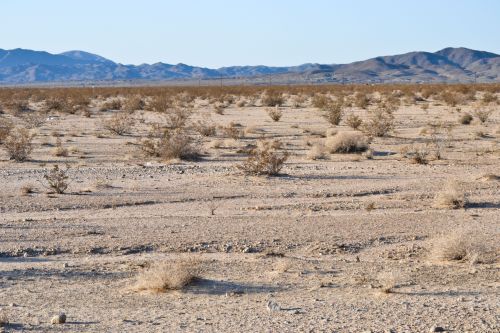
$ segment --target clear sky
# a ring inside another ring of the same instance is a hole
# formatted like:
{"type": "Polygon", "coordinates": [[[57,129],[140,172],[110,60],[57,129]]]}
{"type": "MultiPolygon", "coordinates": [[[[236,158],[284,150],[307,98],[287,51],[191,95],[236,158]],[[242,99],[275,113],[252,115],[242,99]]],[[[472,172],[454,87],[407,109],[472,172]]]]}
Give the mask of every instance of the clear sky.
{"type": "Polygon", "coordinates": [[[214,67],[234,65],[296,65],[308,62],[329,63],[346,63],[376,56],[402,53],[416,50],[425,51],[436,51],[448,46],[460,46],[500,53],[500,0],[253,0],[0,0],[0,49],[23,48],[48,51],[54,53],[77,49],[95,53],[124,64],[134,64],[162,62],[214,67]]]}

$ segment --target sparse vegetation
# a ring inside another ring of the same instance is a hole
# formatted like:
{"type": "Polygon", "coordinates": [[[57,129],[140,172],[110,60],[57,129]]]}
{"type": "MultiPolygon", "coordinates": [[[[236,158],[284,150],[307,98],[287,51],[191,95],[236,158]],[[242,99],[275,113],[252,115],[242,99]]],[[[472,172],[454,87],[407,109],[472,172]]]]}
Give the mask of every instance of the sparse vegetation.
{"type": "Polygon", "coordinates": [[[200,267],[198,263],[192,260],[191,261],[173,262],[165,262],[154,265],[139,274],[135,283],[132,288],[133,290],[140,291],[147,291],[155,293],[162,293],[171,290],[180,290],[186,287],[198,278],[200,273],[200,267]]]}
{"type": "Polygon", "coordinates": [[[130,133],[135,123],[135,119],[128,113],[124,112],[119,112],[114,114],[108,119],[103,122],[103,127],[110,132],[117,135],[124,135],[130,133]]]}
{"type": "Polygon", "coordinates": [[[333,136],[328,138],[325,145],[330,153],[360,153],[366,151],[369,147],[369,140],[362,133],[358,132],[340,132],[333,136]]]}
{"type": "Polygon", "coordinates": [[[43,176],[46,181],[47,187],[52,190],[58,194],[63,194],[68,188],[70,184],[69,177],[67,173],[69,169],[69,167],[67,164],[65,169],[61,168],[56,164],[48,173],[43,176]]]}
{"type": "Polygon", "coordinates": [[[10,159],[14,160],[17,162],[22,162],[28,159],[33,149],[33,145],[32,141],[34,136],[28,129],[16,127],[10,131],[3,141],[3,146],[7,151],[9,155],[10,159]]]}
{"type": "Polygon", "coordinates": [[[459,117],[459,123],[463,125],[468,125],[472,122],[473,118],[469,113],[466,113],[459,117]]]}
{"type": "Polygon", "coordinates": [[[446,183],[446,184],[443,190],[437,193],[435,198],[434,205],[436,208],[440,208],[457,209],[465,207],[466,203],[466,197],[459,183],[455,181],[450,181],[446,183]]]}
{"type": "Polygon", "coordinates": [[[197,148],[193,143],[193,139],[183,130],[178,129],[176,130],[165,130],[160,139],[152,138],[144,139],[141,143],[141,150],[148,156],[159,157],[165,160],[177,159],[186,160],[195,160],[199,158],[200,154],[197,148]]]}
{"type": "Polygon", "coordinates": [[[274,147],[275,143],[268,141],[263,141],[260,146],[252,150],[249,157],[247,159],[243,164],[238,165],[238,168],[246,174],[255,175],[264,175],[273,176],[278,175],[289,156],[288,151],[280,152],[274,147]]]}
{"type": "Polygon", "coordinates": [[[268,108],[266,111],[269,116],[274,122],[278,122],[281,118],[283,114],[281,110],[277,107],[273,108],[268,108]]]}

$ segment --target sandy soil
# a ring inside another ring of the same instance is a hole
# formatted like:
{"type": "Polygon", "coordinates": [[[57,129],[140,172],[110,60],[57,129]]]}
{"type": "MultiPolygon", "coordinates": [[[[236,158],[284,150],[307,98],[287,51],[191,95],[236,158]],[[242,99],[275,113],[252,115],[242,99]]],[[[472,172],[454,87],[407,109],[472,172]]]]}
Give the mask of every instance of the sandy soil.
{"type": "MultiPolygon", "coordinates": [[[[38,130],[37,145],[29,162],[15,163],[0,148],[0,307],[11,322],[2,329],[7,332],[26,331],[49,332],[429,332],[435,325],[454,332],[498,332],[500,325],[500,280],[498,254],[489,262],[438,261],[430,255],[438,239],[463,230],[482,236],[485,243],[498,243],[500,230],[500,182],[483,177],[488,174],[499,175],[498,125],[500,116],[497,111],[486,124],[457,125],[457,112],[445,106],[433,106],[426,112],[418,106],[403,106],[396,114],[397,130],[391,137],[374,139],[371,145],[375,152],[372,160],[359,155],[333,154],[327,160],[307,160],[307,141],[323,140],[318,134],[330,128],[317,110],[284,108],[282,121],[272,122],[262,107],[230,107],[220,116],[200,102],[194,120],[206,112],[217,125],[233,121],[256,129],[242,139],[200,138],[204,157],[198,162],[175,161],[167,163],[141,156],[136,140],[145,134],[154,114],[138,110],[133,116],[144,119],[129,136],[111,136],[102,127],[102,120],[113,112],[95,112],[89,119],[78,115],[55,114],[38,130]],[[202,277],[183,290],[158,294],[134,292],[129,288],[146,265],[194,258],[202,262],[202,277]],[[291,155],[279,177],[244,176],[234,167],[247,157],[237,151],[262,135],[281,140],[291,155]],[[443,159],[430,161],[428,165],[412,164],[399,153],[403,146],[429,139],[419,133],[430,121],[446,121],[456,124],[443,149],[443,159]],[[449,179],[461,181],[469,202],[464,209],[434,209],[434,197],[449,179]],[[54,165],[69,163],[71,183],[68,193],[60,195],[48,193],[42,176],[54,165]],[[71,151],[68,157],[52,156],[55,130],[62,135],[63,145],[71,151]],[[67,324],[51,325],[50,318],[61,311],[67,314],[67,324]],[[20,188],[31,183],[36,192],[23,196],[20,188]],[[272,299],[282,310],[268,312],[267,303],[272,299]],[[391,283],[391,293],[382,292],[380,286],[391,283]],[[222,140],[224,147],[212,148],[213,140],[222,140]],[[480,130],[487,134],[482,138],[473,134],[480,130]]],[[[366,118],[366,112],[355,108],[354,112],[366,118]]],[[[348,130],[343,124],[336,130],[348,130]]]]}

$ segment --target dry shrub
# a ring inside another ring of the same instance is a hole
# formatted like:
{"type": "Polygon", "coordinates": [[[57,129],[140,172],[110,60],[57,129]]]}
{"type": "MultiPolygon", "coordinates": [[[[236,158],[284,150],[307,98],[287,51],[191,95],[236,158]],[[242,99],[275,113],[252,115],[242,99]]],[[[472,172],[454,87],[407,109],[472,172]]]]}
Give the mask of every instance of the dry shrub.
{"type": "Polygon", "coordinates": [[[312,99],[311,102],[313,107],[320,109],[324,109],[328,106],[327,105],[333,102],[333,100],[329,97],[325,95],[321,94],[315,94],[312,99]]]}
{"type": "Polygon", "coordinates": [[[0,144],[2,144],[5,139],[9,134],[13,128],[14,127],[12,122],[9,120],[4,118],[0,118],[0,144]]]}
{"type": "Polygon", "coordinates": [[[164,113],[165,122],[167,127],[171,129],[180,129],[186,126],[188,121],[192,114],[192,110],[188,108],[176,107],[171,109],[164,113]]]}
{"type": "Polygon", "coordinates": [[[24,100],[14,100],[7,102],[3,103],[4,110],[8,113],[17,117],[20,113],[30,111],[30,109],[28,101],[24,100]]]}
{"type": "Polygon", "coordinates": [[[499,251],[498,244],[495,244],[494,237],[491,235],[482,234],[474,230],[458,230],[437,238],[433,242],[430,254],[430,259],[441,262],[460,261],[468,261],[472,264],[479,263],[488,263],[497,262],[499,258],[499,251]]]}
{"type": "Polygon", "coordinates": [[[426,164],[428,163],[428,159],[429,151],[425,145],[410,145],[412,146],[407,146],[402,149],[401,151],[401,155],[405,158],[411,159],[410,160],[410,162],[414,164],[426,164]]]}
{"type": "Polygon", "coordinates": [[[67,164],[65,169],[59,168],[59,165],[54,165],[53,169],[48,173],[44,175],[44,179],[45,179],[47,183],[47,187],[52,190],[59,194],[63,194],[66,191],[70,184],[69,181],[69,177],[66,172],[69,170],[69,166],[67,164]]]}
{"type": "Polygon", "coordinates": [[[369,147],[369,139],[361,133],[352,131],[348,132],[339,132],[334,136],[327,138],[325,145],[330,153],[360,153],[366,151],[369,147]]]}
{"type": "Polygon", "coordinates": [[[435,197],[434,203],[434,207],[436,208],[455,209],[464,208],[466,204],[466,197],[464,192],[459,183],[455,181],[448,181],[445,186],[443,190],[437,193],[435,197]]]}
{"type": "Polygon", "coordinates": [[[459,119],[459,123],[463,125],[468,125],[472,122],[473,118],[469,113],[464,113],[459,119]]]}
{"type": "Polygon", "coordinates": [[[192,139],[183,129],[178,129],[176,130],[168,130],[164,131],[162,136],[160,139],[150,138],[143,140],[140,145],[143,152],[148,156],[159,157],[165,160],[177,159],[186,160],[194,160],[198,159],[200,155],[198,150],[194,144],[192,139]]]}
{"type": "Polygon", "coordinates": [[[381,108],[377,108],[377,109],[373,111],[371,116],[368,121],[364,124],[363,129],[364,132],[371,136],[379,137],[383,137],[388,135],[394,128],[394,117],[392,112],[386,110],[381,108]]]}
{"type": "Polygon", "coordinates": [[[35,189],[33,185],[28,184],[21,187],[20,190],[21,195],[26,196],[29,194],[30,194],[34,193],[35,189]]]}
{"type": "Polygon", "coordinates": [[[157,264],[142,272],[137,277],[136,283],[133,285],[132,289],[136,291],[147,291],[155,293],[162,293],[171,290],[181,290],[199,278],[200,271],[199,264],[192,260],[191,261],[175,262],[165,262],[157,264]]]}
{"type": "Polygon", "coordinates": [[[366,94],[361,92],[357,92],[354,97],[354,105],[362,109],[366,109],[369,106],[370,102],[370,98],[366,94]]]}
{"type": "Polygon", "coordinates": [[[9,324],[9,320],[7,315],[2,309],[0,312],[0,327],[3,327],[9,324]]]}
{"type": "Polygon", "coordinates": [[[324,159],[328,156],[326,154],[326,150],[325,146],[320,143],[314,143],[311,148],[307,153],[306,157],[311,160],[317,160],[324,159]]]}
{"type": "Polygon", "coordinates": [[[482,124],[486,123],[493,111],[494,110],[475,110],[474,114],[479,120],[482,124]]]}
{"type": "Polygon", "coordinates": [[[57,138],[55,147],[53,150],[52,154],[57,157],[67,157],[69,153],[67,148],[63,147],[62,142],[60,138],[57,138]]]}
{"type": "Polygon", "coordinates": [[[217,131],[216,132],[216,127],[213,123],[205,122],[207,121],[198,120],[193,126],[194,130],[200,134],[201,135],[207,137],[215,136],[217,131]]]}
{"type": "Polygon", "coordinates": [[[274,122],[278,122],[281,118],[283,114],[281,110],[280,110],[277,105],[275,108],[267,108],[266,111],[269,116],[274,122]]]}
{"type": "Polygon", "coordinates": [[[20,162],[24,161],[28,159],[33,149],[32,141],[34,136],[28,129],[22,128],[13,128],[5,138],[3,142],[3,146],[7,151],[10,159],[20,162]]]}
{"type": "Polygon", "coordinates": [[[116,98],[105,101],[101,106],[100,105],[99,111],[103,111],[120,110],[122,109],[122,102],[120,99],[116,98]]]}
{"type": "Polygon", "coordinates": [[[31,112],[26,114],[22,117],[24,122],[26,126],[26,128],[31,129],[38,128],[45,124],[47,117],[45,113],[37,112],[31,112]]]}
{"type": "Polygon", "coordinates": [[[346,124],[353,129],[356,130],[362,125],[362,120],[359,116],[352,114],[350,114],[346,119],[346,124]]]}
{"type": "Polygon", "coordinates": [[[152,111],[159,112],[164,112],[173,107],[173,102],[170,96],[164,95],[159,95],[161,96],[156,96],[151,99],[147,104],[147,109],[152,111]]]}
{"type": "Polygon", "coordinates": [[[482,101],[485,104],[493,103],[498,101],[498,97],[492,93],[490,92],[486,92],[483,94],[482,101]]]}
{"type": "Polygon", "coordinates": [[[293,108],[300,108],[304,106],[307,100],[305,96],[299,95],[295,95],[297,96],[292,96],[290,103],[293,108]]]}
{"type": "Polygon", "coordinates": [[[440,97],[442,101],[446,103],[449,106],[454,107],[464,102],[463,96],[459,93],[450,91],[446,91],[442,92],[440,97]]]}
{"type": "Polygon", "coordinates": [[[46,111],[58,111],[63,112],[69,109],[70,107],[67,102],[63,98],[57,97],[53,97],[46,99],[44,102],[44,107],[46,111]]]}
{"type": "Polygon", "coordinates": [[[394,290],[401,282],[403,278],[401,272],[392,270],[390,271],[386,271],[382,272],[377,275],[377,282],[378,280],[380,290],[384,293],[387,294],[394,292],[394,290]]]}
{"type": "Polygon", "coordinates": [[[123,112],[116,113],[108,119],[103,121],[103,127],[110,132],[117,135],[123,135],[129,133],[132,129],[135,123],[135,119],[129,113],[123,112]]]}
{"type": "Polygon", "coordinates": [[[232,138],[232,139],[236,140],[240,139],[244,137],[244,131],[242,127],[232,122],[227,125],[228,126],[221,127],[222,134],[226,137],[232,138]]]}
{"type": "Polygon", "coordinates": [[[274,91],[266,91],[263,95],[261,101],[264,106],[272,107],[279,106],[283,105],[284,101],[284,98],[282,93],[277,91],[272,90],[274,91]]]}
{"type": "Polygon", "coordinates": [[[276,146],[278,144],[267,141],[262,141],[257,148],[253,149],[250,153],[250,156],[242,163],[243,164],[236,166],[246,174],[255,175],[264,175],[273,176],[278,175],[289,155],[286,151],[282,152],[278,152],[276,146]]]}
{"type": "Polygon", "coordinates": [[[146,104],[145,102],[140,95],[134,95],[136,96],[131,96],[127,98],[123,104],[122,108],[126,111],[131,112],[138,110],[144,110],[146,104]]]}
{"type": "Polygon", "coordinates": [[[342,102],[336,101],[338,102],[332,102],[327,104],[323,109],[326,113],[323,116],[330,124],[335,126],[339,125],[343,115],[343,106],[342,102]]]}

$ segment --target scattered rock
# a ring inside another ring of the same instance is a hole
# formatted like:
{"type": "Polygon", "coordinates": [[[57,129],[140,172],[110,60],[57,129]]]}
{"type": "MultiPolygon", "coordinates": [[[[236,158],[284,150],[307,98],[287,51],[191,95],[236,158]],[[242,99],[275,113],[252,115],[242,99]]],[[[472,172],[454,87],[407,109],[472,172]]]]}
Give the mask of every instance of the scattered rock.
{"type": "Polygon", "coordinates": [[[64,324],[66,321],[66,317],[65,313],[62,312],[52,317],[51,322],[53,324],[64,324]]]}

